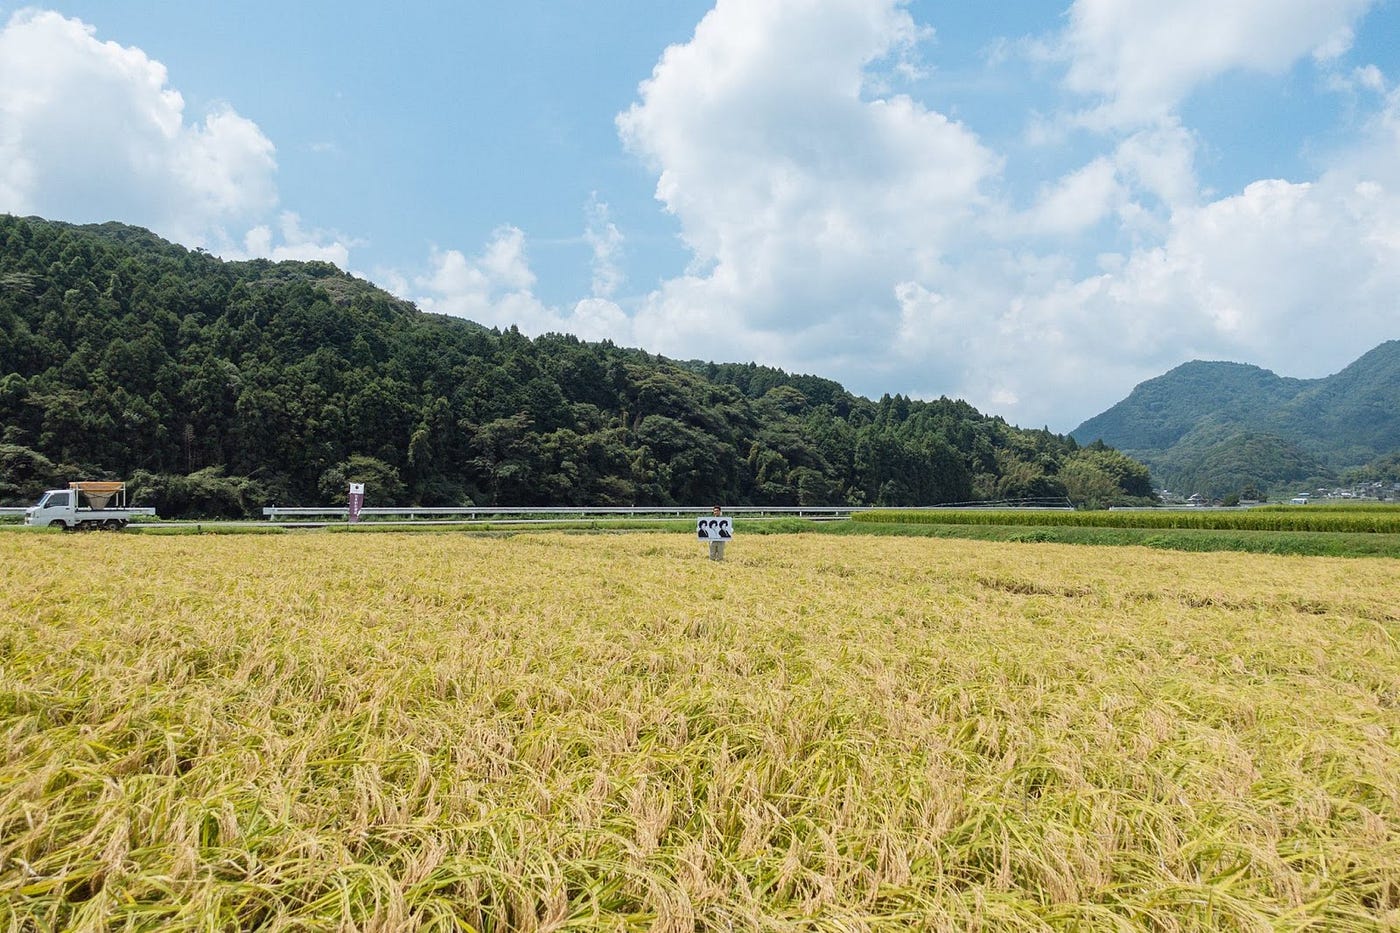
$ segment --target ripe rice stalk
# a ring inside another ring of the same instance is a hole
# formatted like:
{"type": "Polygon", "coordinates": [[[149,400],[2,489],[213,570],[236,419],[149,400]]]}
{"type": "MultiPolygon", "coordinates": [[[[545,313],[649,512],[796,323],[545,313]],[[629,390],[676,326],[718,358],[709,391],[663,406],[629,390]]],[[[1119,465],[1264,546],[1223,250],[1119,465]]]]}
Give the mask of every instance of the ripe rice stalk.
{"type": "Polygon", "coordinates": [[[469,537],[311,534],[260,537],[0,536],[0,743],[0,929],[832,929],[1400,929],[1400,630],[1394,562],[1211,554],[897,538],[753,537],[713,564],[680,535],[469,537]]]}

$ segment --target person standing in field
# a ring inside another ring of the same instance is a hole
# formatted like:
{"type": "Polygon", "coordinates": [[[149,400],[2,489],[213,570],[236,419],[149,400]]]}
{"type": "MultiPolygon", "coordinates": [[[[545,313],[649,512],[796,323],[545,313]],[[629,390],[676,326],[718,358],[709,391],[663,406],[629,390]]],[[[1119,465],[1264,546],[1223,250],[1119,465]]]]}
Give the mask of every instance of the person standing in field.
{"type": "MultiPolygon", "coordinates": [[[[725,540],[710,540],[709,545],[709,558],[714,561],[720,561],[724,560],[725,540]]],[[[722,509],[720,505],[713,505],[711,514],[717,518],[722,515],[722,509]]]]}

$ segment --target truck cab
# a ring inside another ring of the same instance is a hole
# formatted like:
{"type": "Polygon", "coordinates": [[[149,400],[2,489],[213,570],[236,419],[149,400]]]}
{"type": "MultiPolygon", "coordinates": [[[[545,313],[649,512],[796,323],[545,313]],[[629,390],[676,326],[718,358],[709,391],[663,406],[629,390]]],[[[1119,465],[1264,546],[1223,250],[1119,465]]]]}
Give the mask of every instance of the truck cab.
{"type": "Polygon", "coordinates": [[[25,524],[44,527],[57,523],[67,526],[67,520],[73,517],[73,499],[76,493],[70,490],[50,490],[45,492],[38,502],[25,512],[25,524]]]}

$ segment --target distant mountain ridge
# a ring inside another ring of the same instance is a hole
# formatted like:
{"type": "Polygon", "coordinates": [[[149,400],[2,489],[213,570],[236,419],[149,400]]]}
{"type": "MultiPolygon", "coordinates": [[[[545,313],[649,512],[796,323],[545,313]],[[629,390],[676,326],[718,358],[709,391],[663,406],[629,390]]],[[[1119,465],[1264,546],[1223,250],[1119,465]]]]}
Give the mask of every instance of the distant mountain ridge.
{"type": "Polygon", "coordinates": [[[1137,386],[1128,397],[1070,432],[1079,444],[1100,440],[1149,465],[1156,481],[1176,490],[1220,495],[1251,485],[1259,489],[1313,481],[1331,481],[1344,471],[1359,469],[1400,450],[1400,339],[1382,343],[1334,375],[1316,379],[1286,378],[1257,366],[1233,362],[1191,361],[1137,386]]]}

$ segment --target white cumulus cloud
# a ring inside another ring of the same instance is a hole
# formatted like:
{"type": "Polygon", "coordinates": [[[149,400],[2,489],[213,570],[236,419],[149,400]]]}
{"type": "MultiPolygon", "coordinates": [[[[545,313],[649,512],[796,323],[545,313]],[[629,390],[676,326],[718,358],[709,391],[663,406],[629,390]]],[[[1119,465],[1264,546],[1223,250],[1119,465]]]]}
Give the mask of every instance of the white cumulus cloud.
{"type": "Polygon", "coordinates": [[[1088,164],[1043,189],[1033,209],[1020,223],[1029,232],[1049,234],[1071,234],[1081,232],[1096,224],[1112,211],[1123,198],[1124,192],[1118,180],[1118,172],[1112,161],[1105,157],[1098,157],[1088,164]]]}
{"type": "MultiPolygon", "coordinates": [[[[1075,421],[1108,407],[1138,382],[1192,358],[1245,360],[1291,376],[1317,377],[1335,371],[1375,344],[1394,337],[1400,306],[1400,199],[1395,188],[1335,170],[1310,183],[1262,179],[1233,195],[1173,212],[1163,239],[1125,254],[1103,257],[1103,270],[1080,278],[1050,260],[1006,262],[1001,269],[1002,291],[985,287],[959,307],[956,294],[930,309],[927,301],[908,303],[905,317],[973,335],[967,353],[985,368],[964,382],[969,398],[989,399],[997,389],[1008,389],[1021,399],[1005,413],[1025,423],[1051,422],[1073,411],[1075,421]],[[973,330],[960,322],[974,319],[970,305],[994,310],[994,320],[973,330]]],[[[917,354],[921,328],[911,326],[904,347],[917,354]]]]}
{"type": "Polygon", "coordinates": [[[80,221],[122,220],[142,224],[191,245],[212,245],[224,231],[262,216],[277,203],[274,146],[255,124],[225,105],[194,121],[187,121],[183,97],[169,85],[166,68],[139,49],[99,40],[91,26],[51,11],[23,10],[12,15],[0,32],[0,209],[80,221]]]}
{"type": "Polygon", "coordinates": [[[412,299],[425,311],[467,318],[489,327],[516,327],[531,336],[551,332],[569,333],[591,341],[618,337],[629,329],[629,319],[614,302],[597,296],[580,300],[568,312],[544,303],[533,293],[536,277],[529,264],[525,232],[514,226],[499,227],[480,254],[470,257],[456,249],[433,249],[427,273],[407,280],[393,276],[381,276],[395,293],[412,299]]]}
{"type": "Polygon", "coordinates": [[[1070,63],[1066,83],[1072,90],[1102,100],[1093,120],[1111,125],[1149,124],[1167,115],[1200,84],[1234,69],[1278,74],[1306,55],[1328,60],[1344,53],[1351,45],[1353,24],[1376,0],[1174,0],[1075,0],[1068,13],[1069,23],[1055,52],[1070,63]]]}
{"type": "Polygon", "coordinates": [[[279,216],[276,227],[266,224],[255,226],[244,235],[241,251],[233,248],[221,250],[223,257],[231,259],[261,257],[279,261],[285,260],[322,261],[333,263],[343,270],[349,268],[349,252],[354,243],[343,236],[326,231],[305,229],[299,215],[290,211],[285,211],[279,216]]]}
{"type": "MultiPolygon", "coordinates": [[[[1312,179],[1260,179],[1223,195],[1203,190],[1194,164],[1202,141],[1176,110],[1194,89],[1234,69],[1276,73],[1309,56],[1341,55],[1370,0],[1243,0],[1233,3],[1078,0],[1057,43],[1068,89],[1101,107],[1087,160],[1041,185],[1028,207],[1014,208],[1003,191],[1004,160],[964,127],[907,96],[886,93],[890,60],[906,55],[924,31],[895,0],[720,0],[687,43],[669,48],[618,123],[624,144],[657,173],[656,197],[677,219],[693,258],[688,271],[665,282],[636,312],[632,332],[643,345],[675,355],[758,360],[835,377],[861,391],[959,396],[1020,423],[1070,428],[1125,395],[1133,384],[1193,357],[1246,359],[1295,376],[1331,372],[1393,332],[1399,290],[1400,107],[1395,93],[1352,148],[1336,153],[1312,179]]],[[[1357,72],[1356,84],[1374,92],[1391,86],[1371,67],[1357,72]]]]}
{"type": "Polygon", "coordinates": [[[983,199],[982,183],[997,170],[997,158],[967,129],[905,95],[872,96],[872,67],[909,59],[908,50],[924,33],[895,0],[720,0],[699,24],[690,42],[667,49],[632,107],[617,118],[624,144],[657,172],[656,198],[677,218],[693,259],[688,272],[665,283],[637,314],[636,333],[645,345],[671,354],[730,358],[754,356],[788,364],[839,366],[882,343],[900,315],[890,291],[892,284],[935,270],[983,199]]]}
{"type": "Polygon", "coordinates": [[[624,238],[617,226],[610,220],[608,204],[598,199],[596,191],[586,205],[587,221],[584,237],[592,252],[592,293],[594,298],[607,299],[614,295],[626,278],[620,263],[624,238]]]}

